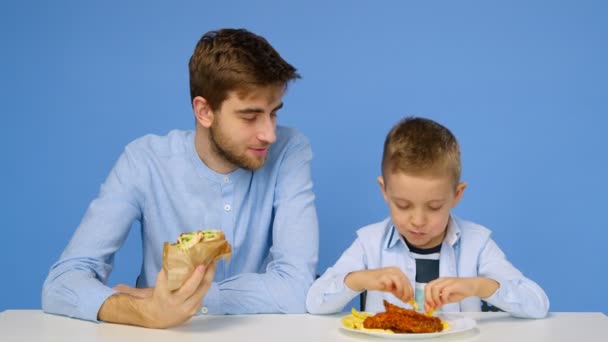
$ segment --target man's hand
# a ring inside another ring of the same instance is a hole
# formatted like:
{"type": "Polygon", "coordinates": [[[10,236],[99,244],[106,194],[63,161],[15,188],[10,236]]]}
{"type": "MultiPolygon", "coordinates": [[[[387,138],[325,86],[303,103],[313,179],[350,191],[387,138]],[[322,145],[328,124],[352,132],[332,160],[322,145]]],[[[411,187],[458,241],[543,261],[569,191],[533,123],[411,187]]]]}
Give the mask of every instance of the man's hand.
{"type": "Polygon", "coordinates": [[[200,308],[204,297],[212,283],[217,263],[213,262],[207,267],[199,265],[188,280],[178,290],[170,291],[167,287],[167,276],[164,268],[159,272],[154,288],[142,289],[135,289],[120,284],[116,289],[122,292],[109,297],[103,304],[98,315],[100,320],[109,322],[142,326],[152,328],[166,328],[179,325],[191,318],[200,308]]]}
{"type": "Polygon", "coordinates": [[[414,297],[414,293],[408,278],[398,267],[385,267],[387,268],[374,269],[351,272],[345,278],[345,284],[354,291],[372,290],[381,291],[392,293],[396,297],[405,302],[407,302],[414,297]]]}
{"type": "Polygon", "coordinates": [[[152,296],[154,289],[155,288],[136,288],[123,284],[119,284],[112,288],[119,292],[130,295],[134,297],[141,298],[147,298],[152,296]]]}
{"type": "Polygon", "coordinates": [[[436,279],[428,283],[425,287],[425,310],[435,309],[449,303],[459,302],[465,298],[472,296],[476,296],[482,298],[490,297],[499,287],[499,283],[495,280],[483,277],[462,278],[448,277],[436,279]]]}

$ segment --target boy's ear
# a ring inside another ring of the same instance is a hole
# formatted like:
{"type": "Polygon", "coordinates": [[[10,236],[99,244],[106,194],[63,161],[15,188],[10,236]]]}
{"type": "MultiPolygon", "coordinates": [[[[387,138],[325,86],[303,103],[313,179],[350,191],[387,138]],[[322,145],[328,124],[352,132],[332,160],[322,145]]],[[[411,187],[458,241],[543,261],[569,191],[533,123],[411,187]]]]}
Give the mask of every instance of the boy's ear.
{"type": "Polygon", "coordinates": [[[383,176],[378,176],[377,180],[380,187],[381,192],[383,196],[383,197],[388,204],[388,200],[385,187],[385,182],[383,176]]]}
{"type": "Polygon", "coordinates": [[[214,118],[214,114],[209,105],[206,99],[200,96],[196,96],[193,100],[192,104],[196,120],[202,127],[208,128],[212,125],[214,118]]]}
{"type": "Polygon", "coordinates": [[[462,197],[467,186],[466,182],[460,182],[457,186],[457,187],[455,191],[455,195],[453,207],[454,207],[458,204],[462,197]]]}

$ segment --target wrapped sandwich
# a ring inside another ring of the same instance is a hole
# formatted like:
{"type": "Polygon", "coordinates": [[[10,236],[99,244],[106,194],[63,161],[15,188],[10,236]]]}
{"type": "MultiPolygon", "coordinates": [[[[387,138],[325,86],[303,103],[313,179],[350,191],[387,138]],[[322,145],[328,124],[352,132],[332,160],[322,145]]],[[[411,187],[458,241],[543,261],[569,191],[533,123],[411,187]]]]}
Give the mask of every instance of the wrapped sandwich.
{"type": "Polygon", "coordinates": [[[200,230],[181,234],[176,243],[171,243],[165,242],[163,252],[163,267],[166,271],[168,279],[168,286],[169,290],[175,290],[182,286],[185,281],[191,276],[197,266],[201,264],[206,266],[213,262],[222,258],[229,260],[231,253],[231,246],[225,238],[224,233],[220,230],[215,229],[213,230],[200,230]]]}

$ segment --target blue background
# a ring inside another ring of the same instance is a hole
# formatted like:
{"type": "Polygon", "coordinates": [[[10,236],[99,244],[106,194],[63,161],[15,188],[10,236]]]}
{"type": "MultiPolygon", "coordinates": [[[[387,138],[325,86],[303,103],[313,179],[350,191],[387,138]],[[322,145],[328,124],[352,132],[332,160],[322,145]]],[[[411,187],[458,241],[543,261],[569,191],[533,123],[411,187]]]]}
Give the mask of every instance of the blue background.
{"type": "MultiPolygon", "coordinates": [[[[146,133],[165,134],[173,128],[192,129],[193,118],[189,101],[187,63],[196,42],[205,31],[223,27],[243,27],[265,36],[288,61],[297,67],[304,78],[291,85],[279,123],[296,127],[310,137],[315,155],[313,171],[321,229],[320,273],[333,263],[354,238],[354,230],[389,215],[376,183],[384,135],[399,118],[412,114],[433,118],[450,128],[459,139],[463,153],[463,178],[469,186],[455,214],[493,228],[495,239],[515,265],[547,290],[553,311],[608,311],[606,242],[608,237],[606,221],[608,160],[605,137],[608,124],[608,5],[603,1],[398,1],[222,1],[188,1],[156,3],[148,1],[3,1],[0,5],[0,112],[2,116],[0,185],[1,231],[0,268],[0,310],[40,308],[40,288],[51,264],[57,259],[126,143],[146,133]]],[[[111,283],[133,283],[141,263],[138,231],[134,229],[117,257],[111,283]]]]}

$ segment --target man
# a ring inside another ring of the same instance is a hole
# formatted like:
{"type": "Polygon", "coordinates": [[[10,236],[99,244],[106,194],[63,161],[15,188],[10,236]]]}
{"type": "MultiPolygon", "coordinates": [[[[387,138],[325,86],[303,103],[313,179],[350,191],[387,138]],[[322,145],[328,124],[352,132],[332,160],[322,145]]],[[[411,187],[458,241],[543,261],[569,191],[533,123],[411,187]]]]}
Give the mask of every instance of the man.
{"type": "Polygon", "coordinates": [[[276,125],[277,113],[283,106],[282,97],[289,82],[299,77],[295,68],[286,62],[265,39],[245,30],[223,29],[206,33],[198,43],[189,63],[191,97],[196,123],[196,131],[172,131],[166,136],[145,136],[129,144],[117,162],[59,260],[52,266],[43,288],[42,307],[47,312],[85,319],[160,328],[181,324],[198,312],[213,314],[276,313],[304,313],[306,293],[313,280],[318,256],[318,226],[310,171],[311,149],[306,138],[294,130],[276,125]],[[162,246],[165,241],[174,241],[180,233],[207,228],[221,228],[234,249],[230,260],[199,266],[182,287],[174,291],[167,290],[167,276],[162,267],[162,246]],[[114,254],[124,241],[134,220],[142,223],[143,265],[135,288],[123,284],[112,288],[105,286],[112,267],[114,254]]]}

